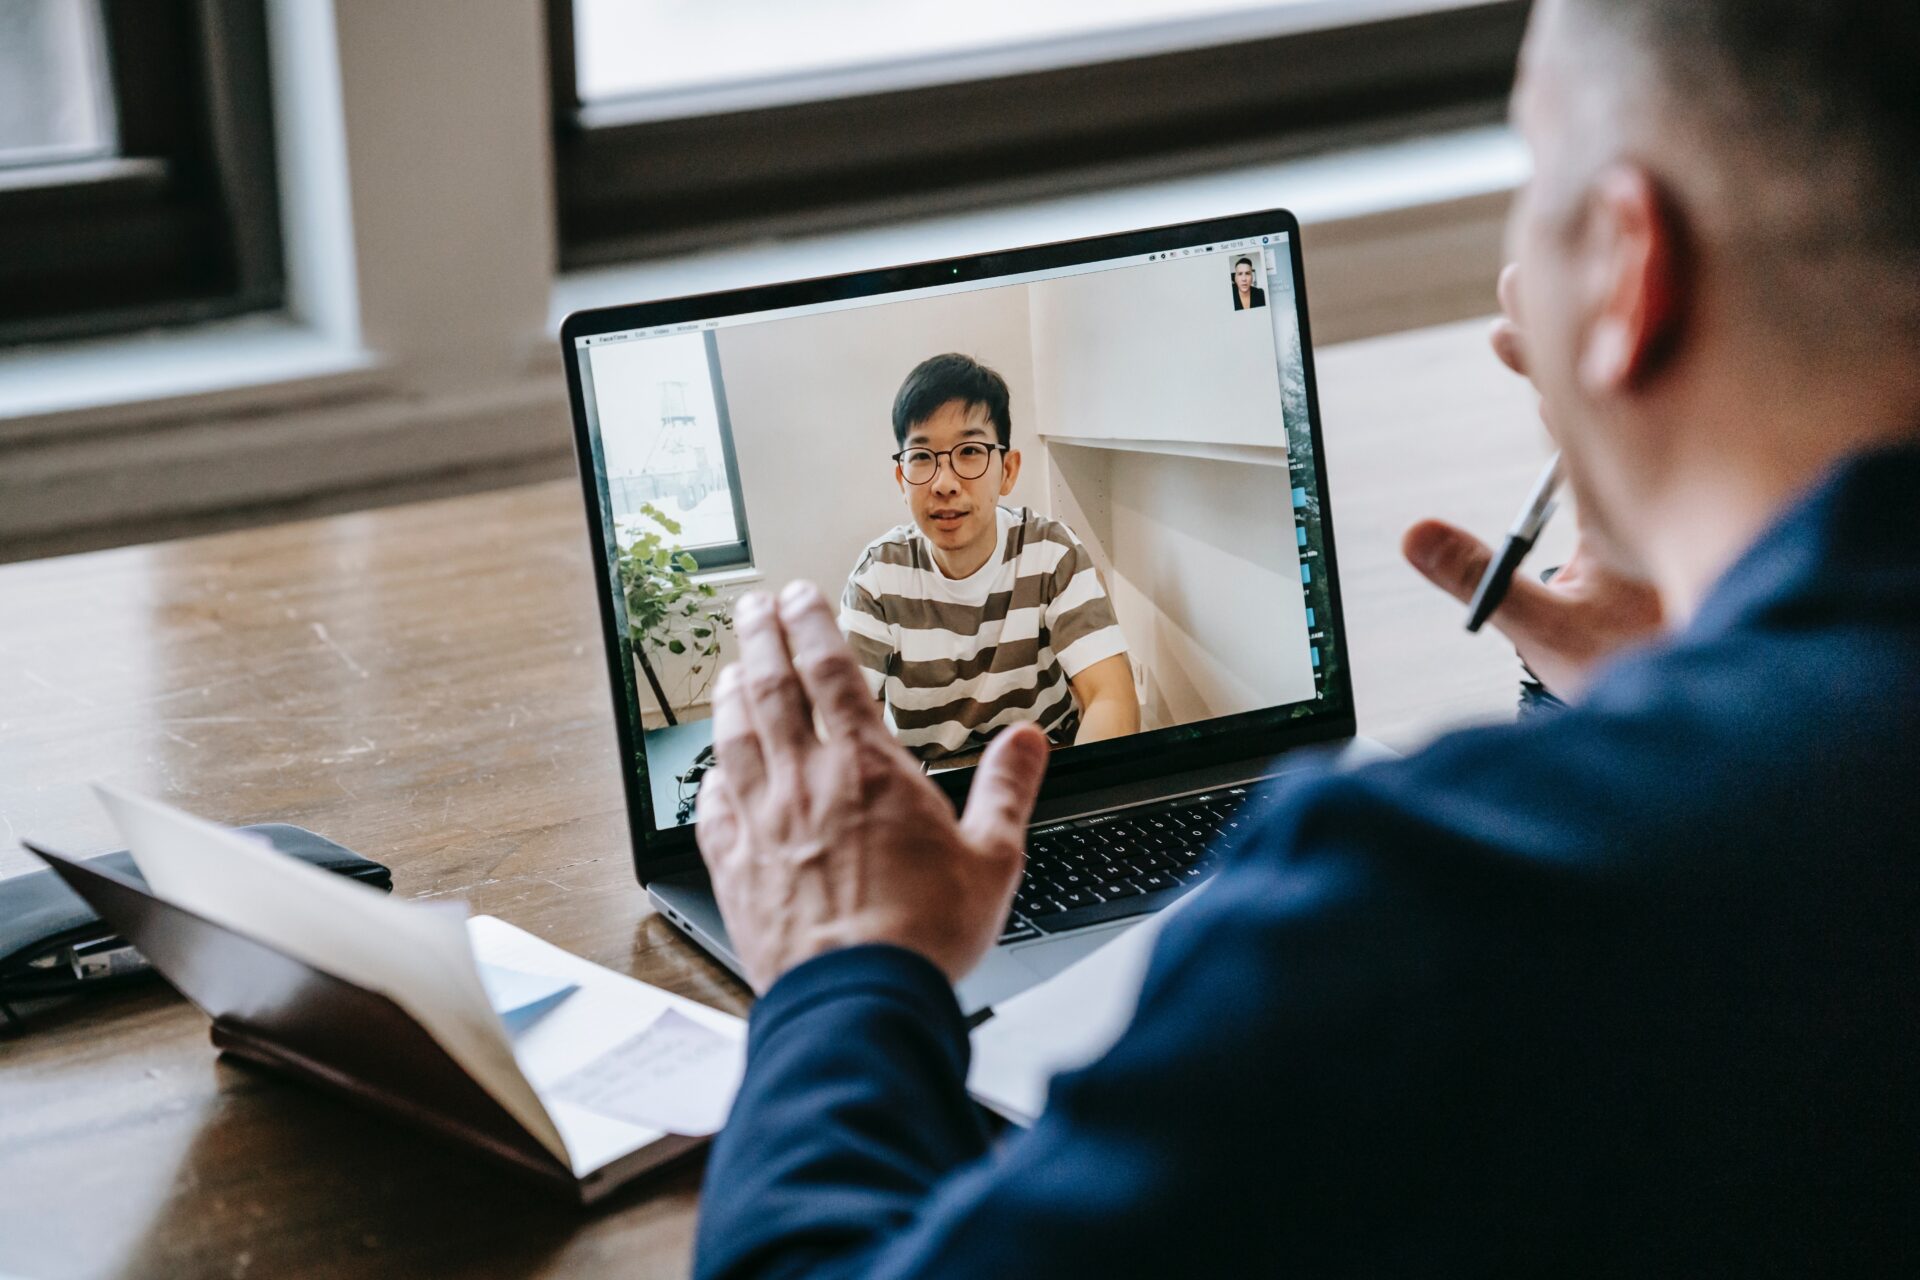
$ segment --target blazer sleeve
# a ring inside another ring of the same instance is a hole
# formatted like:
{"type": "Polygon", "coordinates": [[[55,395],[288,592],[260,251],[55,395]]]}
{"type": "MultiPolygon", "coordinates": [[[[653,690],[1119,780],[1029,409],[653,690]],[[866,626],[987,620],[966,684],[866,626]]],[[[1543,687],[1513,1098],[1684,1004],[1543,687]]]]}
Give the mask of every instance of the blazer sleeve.
{"type": "MultiPolygon", "coordinates": [[[[951,990],[927,961],[897,948],[860,947],[814,959],[780,979],[752,1013],[747,1070],[732,1116],[709,1157],[695,1272],[702,1277],[1150,1276],[1271,1274],[1279,1256],[1315,1275],[1315,1265],[1349,1268],[1371,1249],[1383,1271],[1422,1270],[1442,1255],[1377,1256],[1404,1237],[1375,1218],[1389,1206],[1397,1230],[1450,1211],[1444,1181],[1459,1174],[1458,1136],[1447,1132],[1451,1111],[1429,1105],[1423,1082],[1497,1079],[1463,1062],[1483,988],[1457,973],[1463,945],[1433,884],[1359,848],[1429,853],[1436,840],[1409,812],[1343,775],[1329,775],[1275,808],[1286,816],[1224,854],[1227,868],[1165,929],[1130,1029],[1100,1063],[1057,1079],[1037,1126],[991,1149],[964,1090],[969,1044],[951,990]]],[[[1525,967],[1481,935],[1467,934],[1473,965],[1525,967]]]]}

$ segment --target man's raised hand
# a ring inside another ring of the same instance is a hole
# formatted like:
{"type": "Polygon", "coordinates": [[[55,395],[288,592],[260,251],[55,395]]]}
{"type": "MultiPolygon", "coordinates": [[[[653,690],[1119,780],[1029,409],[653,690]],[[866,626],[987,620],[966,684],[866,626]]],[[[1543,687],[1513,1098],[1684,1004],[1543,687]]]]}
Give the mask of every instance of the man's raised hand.
{"type": "Polygon", "coordinates": [[[759,593],[743,597],[734,612],[741,657],[721,673],[714,698],[714,742],[718,766],[704,778],[698,801],[698,838],[728,930],[752,985],[763,991],[786,970],[815,955],[860,943],[888,943],[920,952],[955,982],[991,947],[1005,918],[1023,865],[1025,830],[1046,764],[1046,736],[1029,723],[998,734],[978,766],[963,817],[893,739],[824,598],[812,584],[794,583],[775,601],[759,593]]]}

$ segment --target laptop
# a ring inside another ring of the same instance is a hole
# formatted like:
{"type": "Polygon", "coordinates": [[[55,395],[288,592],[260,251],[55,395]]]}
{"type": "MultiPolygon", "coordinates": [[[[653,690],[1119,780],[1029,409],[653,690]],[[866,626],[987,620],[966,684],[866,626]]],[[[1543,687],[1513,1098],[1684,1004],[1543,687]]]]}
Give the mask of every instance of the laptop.
{"type": "Polygon", "coordinates": [[[738,591],[812,579],[834,601],[891,728],[956,805],[963,803],[983,742],[1016,719],[1038,719],[1056,743],[1032,824],[1025,876],[999,943],[958,989],[970,1013],[1044,980],[1207,879],[1215,843],[1255,817],[1265,781],[1355,737],[1355,723],[1296,218],[1278,210],[823,278],[585,311],[567,317],[562,337],[638,879],[661,914],[730,968],[740,971],[696,847],[693,806],[711,761],[710,694],[715,670],[732,655],[726,603],[738,591]]]}

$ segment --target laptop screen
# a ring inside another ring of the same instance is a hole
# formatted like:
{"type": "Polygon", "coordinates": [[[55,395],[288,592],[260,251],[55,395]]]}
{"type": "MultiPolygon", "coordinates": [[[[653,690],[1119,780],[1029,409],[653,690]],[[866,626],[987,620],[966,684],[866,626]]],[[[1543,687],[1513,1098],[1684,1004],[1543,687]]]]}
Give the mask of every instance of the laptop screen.
{"type": "Polygon", "coordinates": [[[829,596],[888,727],[927,770],[959,785],[995,731],[1036,721],[1055,743],[1052,775],[1178,757],[1183,746],[1351,715],[1292,217],[1255,217],[572,318],[567,330],[589,499],[605,559],[600,573],[624,733],[651,831],[688,825],[710,757],[710,694],[717,669],[733,656],[728,601],[740,591],[811,579],[829,596]]]}

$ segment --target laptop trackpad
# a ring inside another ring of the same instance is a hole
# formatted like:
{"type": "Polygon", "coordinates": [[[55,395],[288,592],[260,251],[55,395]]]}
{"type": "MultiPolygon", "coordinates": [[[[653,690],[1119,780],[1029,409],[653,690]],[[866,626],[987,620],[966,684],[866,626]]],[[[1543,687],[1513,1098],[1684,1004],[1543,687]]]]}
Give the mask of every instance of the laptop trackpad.
{"type": "Polygon", "coordinates": [[[1016,954],[1004,947],[996,947],[987,953],[978,966],[957,985],[956,994],[963,1013],[969,1016],[1036,985],[1042,978],[1033,967],[1021,961],[1016,954]]]}
{"type": "Polygon", "coordinates": [[[1149,917],[1140,917],[1031,943],[997,947],[986,956],[977,969],[959,984],[956,990],[964,1013],[970,1015],[1018,994],[1050,978],[1149,917]]]}

